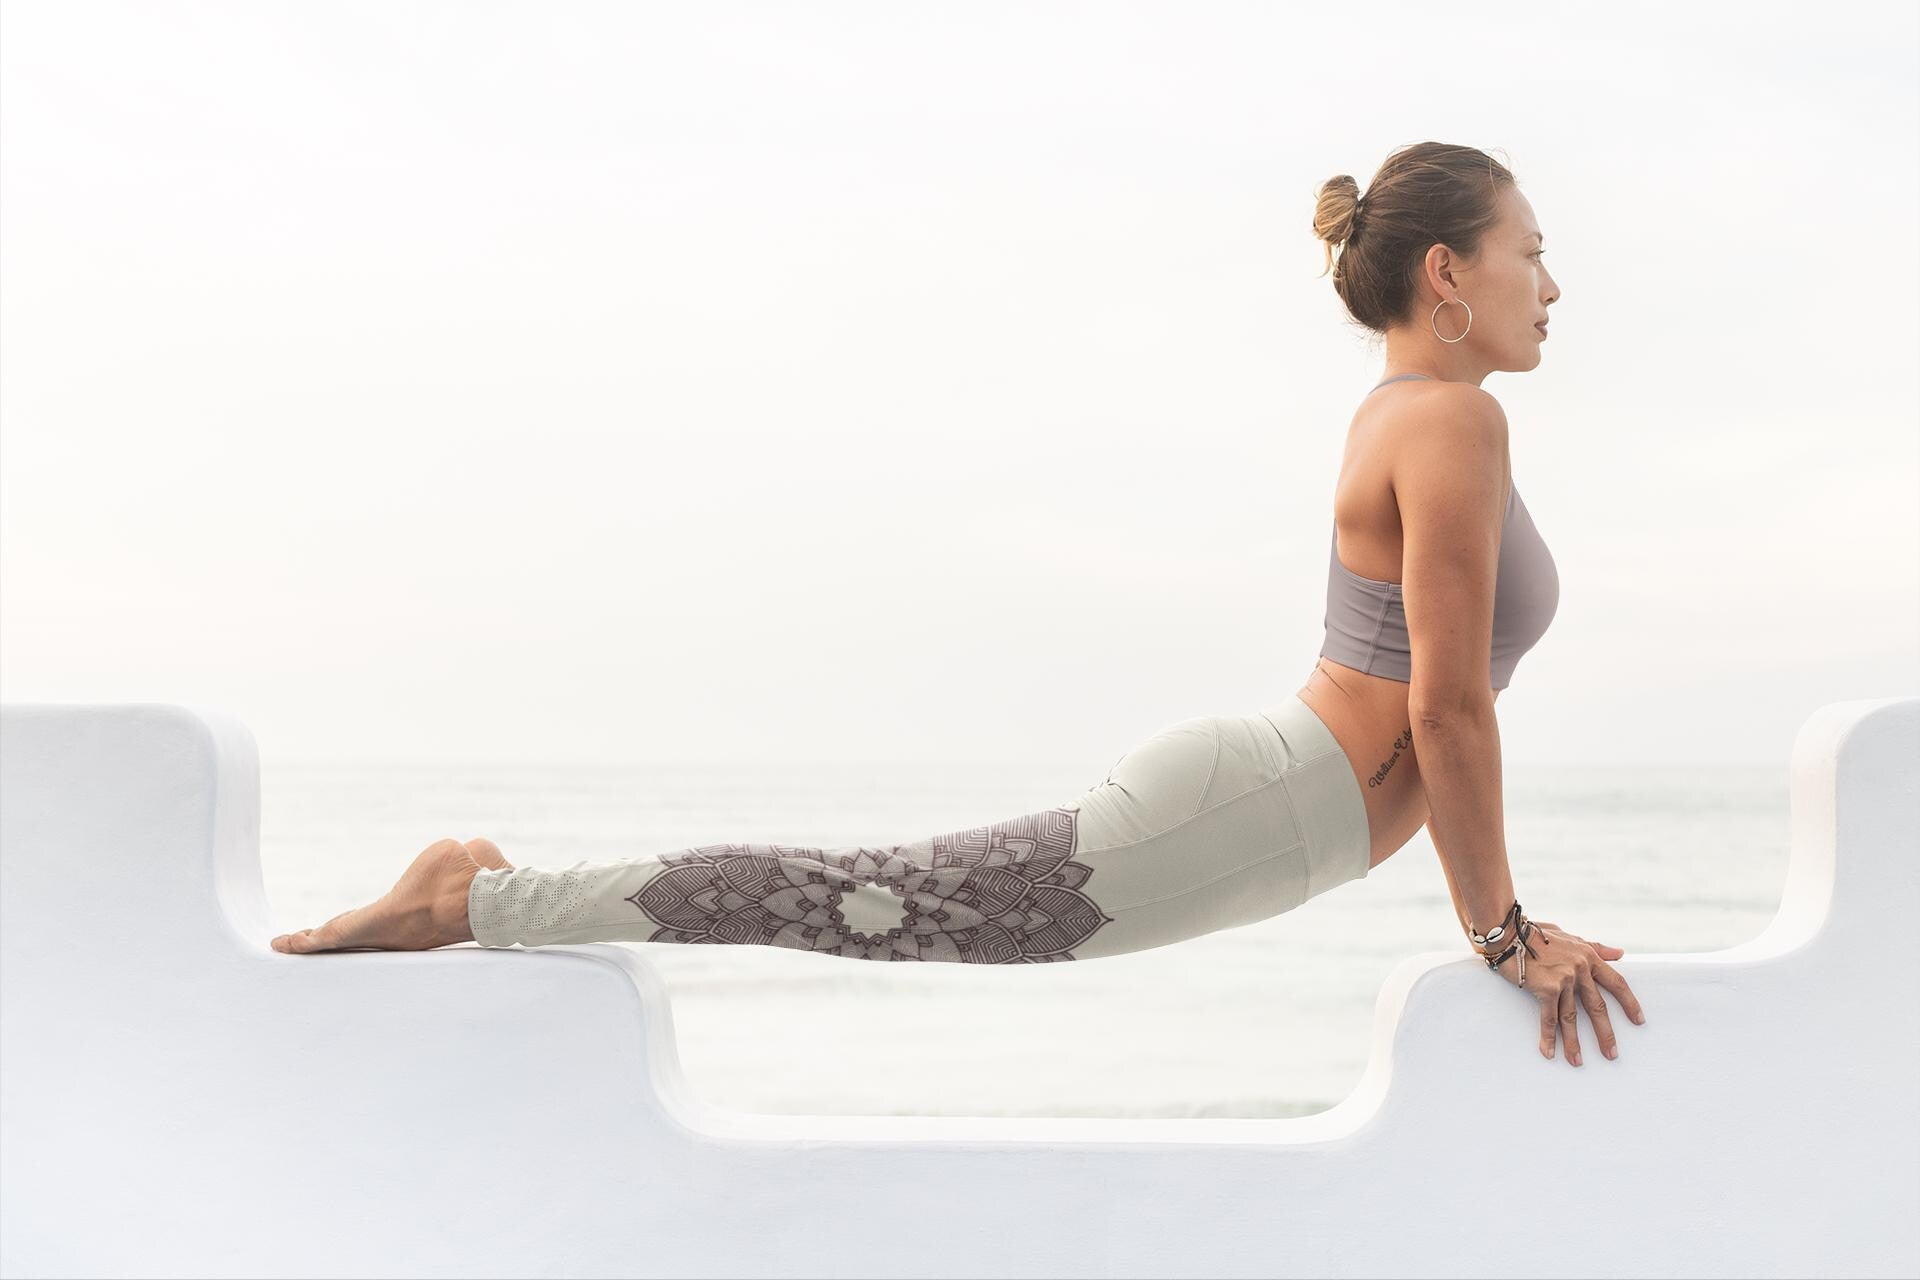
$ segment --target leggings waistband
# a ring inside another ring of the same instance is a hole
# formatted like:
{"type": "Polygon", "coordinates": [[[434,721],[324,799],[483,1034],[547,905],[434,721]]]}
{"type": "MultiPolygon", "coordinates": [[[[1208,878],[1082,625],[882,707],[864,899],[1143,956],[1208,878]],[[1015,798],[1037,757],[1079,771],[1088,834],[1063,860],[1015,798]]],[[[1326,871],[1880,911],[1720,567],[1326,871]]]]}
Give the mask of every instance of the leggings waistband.
{"type": "Polygon", "coordinates": [[[1333,753],[1345,754],[1331,731],[1312,709],[1296,694],[1260,712],[1280,736],[1288,750],[1291,764],[1305,763],[1333,753]]]}

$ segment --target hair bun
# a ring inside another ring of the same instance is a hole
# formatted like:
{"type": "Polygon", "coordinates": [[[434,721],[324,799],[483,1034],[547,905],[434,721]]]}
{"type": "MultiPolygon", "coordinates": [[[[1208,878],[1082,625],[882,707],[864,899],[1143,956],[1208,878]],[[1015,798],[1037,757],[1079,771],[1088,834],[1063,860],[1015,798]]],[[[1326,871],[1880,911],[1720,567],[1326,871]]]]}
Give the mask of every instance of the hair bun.
{"type": "Polygon", "coordinates": [[[1313,224],[1315,234],[1330,245],[1341,245],[1351,238],[1360,199],[1359,185],[1352,176],[1342,174],[1330,179],[1319,188],[1313,224]]]}

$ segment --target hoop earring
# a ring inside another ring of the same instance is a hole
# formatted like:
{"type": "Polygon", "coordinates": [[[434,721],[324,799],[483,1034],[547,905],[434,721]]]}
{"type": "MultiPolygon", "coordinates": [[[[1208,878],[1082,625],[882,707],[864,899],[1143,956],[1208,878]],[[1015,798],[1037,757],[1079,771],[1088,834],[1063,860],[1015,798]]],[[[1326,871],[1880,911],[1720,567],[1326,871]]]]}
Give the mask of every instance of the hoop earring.
{"type": "Polygon", "coordinates": [[[1470,331],[1472,320],[1472,314],[1470,306],[1460,299],[1442,299],[1436,306],[1430,319],[1430,326],[1438,339],[1448,343],[1455,343],[1464,339],[1470,331]],[[1438,334],[1437,326],[1434,322],[1437,317],[1438,309],[1450,301],[1457,302],[1467,310],[1467,327],[1457,339],[1446,339],[1438,334]]]}

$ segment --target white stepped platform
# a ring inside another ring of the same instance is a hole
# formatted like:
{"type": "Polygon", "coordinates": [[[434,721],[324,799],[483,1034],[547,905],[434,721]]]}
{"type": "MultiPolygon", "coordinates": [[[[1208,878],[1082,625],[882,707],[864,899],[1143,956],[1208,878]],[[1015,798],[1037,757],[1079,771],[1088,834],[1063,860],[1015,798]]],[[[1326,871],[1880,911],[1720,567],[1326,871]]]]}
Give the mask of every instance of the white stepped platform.
{"type": "Polygon", "coordinates": [[[683,1084],[664,987],[642,954],[617,946],[286,956],[272,951],[259,859],[258,756],[246,727],[209,707],[15,704],[0,708],[0,1274],[81,1276],[1912,1276],[1920,1272],[1920,1007],[1912,949],[1920,924],[1920,697],[1834,703],[1809,718],[1792,747],[1792,857],[1781,911],[1759,938],[1717,953],[1629,956],[1619,964],[1650,1011],[1645,1027],[1622,1026],[1623,1057],[1603,1061],[1583,1020],[1584,1067],[1544,1060],[1527,1046],[1533,1003],[1463,954],[1410,955],[1380,993],[1371,1061],[1360,1088],[1334,1109],[1308,1118],[1187,1120],[779,1117],[717,1112],[683,1084]],[[1474,1142],[1523,1142],[1547,1189],[1494,1188],[1474,1173],[1474,1142]]]}

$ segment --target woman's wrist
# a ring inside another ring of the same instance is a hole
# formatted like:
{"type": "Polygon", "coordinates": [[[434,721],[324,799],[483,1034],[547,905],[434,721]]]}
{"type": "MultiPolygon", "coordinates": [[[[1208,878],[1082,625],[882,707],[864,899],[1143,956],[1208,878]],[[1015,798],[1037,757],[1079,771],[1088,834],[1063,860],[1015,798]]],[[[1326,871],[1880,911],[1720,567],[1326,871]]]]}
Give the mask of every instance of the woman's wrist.
{"type": "Polygon", "coordinates": [[[1529,960],[1539,961],[1552,939],[1551,935],[1520,913],[1519,922],[1505,946],[1498,953],[1486,956],[1486,963],[1490,969],[1499,972],[1510,959],[1513,963],[1512,980],[1520,987],[1527,987],[1527,971],[1529,960]]]}
{"type": "Polygon", "coordinates": [[[1467,931],[1469,943],[1486,954],[1498,954],[1512,940],[1524,915],[1518,899],[1509,899],[1509,904],[1499,919],[1485,925],[1476,925],[1472,920],[1468,921],[1467,931]]]}
{"type": "Polygon", "coordinates": [[[1515,898],[1498,924],[1491,926],[1483,933],[1469,925],[1468,933],[1470,943],[1490,969],[1497,971],[1510,959],[1515,962],[1515,981],[1524,986],[1526,959],[1538,956],[1533,941],[1535,928],[1515,898]]]}

